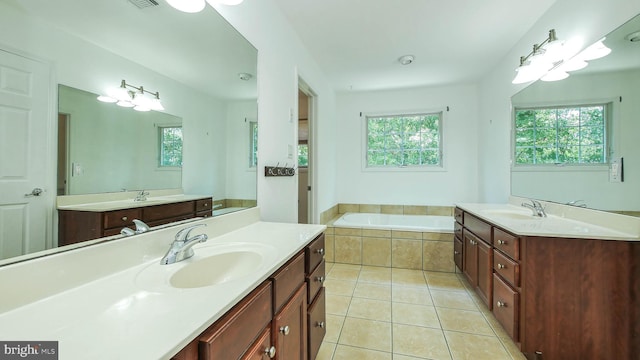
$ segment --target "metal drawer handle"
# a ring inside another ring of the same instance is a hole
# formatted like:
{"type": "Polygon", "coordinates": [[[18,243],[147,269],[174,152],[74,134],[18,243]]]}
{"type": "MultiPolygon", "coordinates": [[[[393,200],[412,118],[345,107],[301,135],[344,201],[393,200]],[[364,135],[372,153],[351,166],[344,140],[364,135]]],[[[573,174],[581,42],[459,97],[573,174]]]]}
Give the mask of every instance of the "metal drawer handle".
{"type": "Polygon", "coordinates": [[[497,301],[496,305],[499,307],[505,307],[508,305],[505,302],[497,301]]]}
{"type": "Polygon", "coordinates": [[[276,354],[276,348],[274,346],[270,346],[272,347],[267,348],[264,353],[270,357],[268,358],[274,358],[276,354]]]}
{"type": "Polygon", "coordinates": [[[506,267],[507,266],[499,263],[498,266],[499,269],[505,269],[506,267]]]}
{"type": "Polygon", "coordinates": [[[322,322],[317,322],[316,325],[317,327],[324,328],[325,326],[325,322],[321,321],[322,322]]]}
{"type": "Polygon", "coordinates": [[[506,241],[502,240],[498,240],[498,244],[502,245],[506,245],[507,243],[506,241]]]}
{"type": "Polygon", "coordinates": [[[280,327],[280,332],[286,336],[287,335],[290,333],[290,329],[289,326],[283,326],[285,327],[280,327]]]}
{"type": "Polygon", "coordinates": [[[454,255],[459,255],[460,253],[458,251],[454,251],[454,255]]]}
{"type": "Polygon", "coordinates": [[[315,250],[315,253],[317,253],[321,255],[325,254],[324,253],[324,249],[322,248],[315,250]]]}
{"type": "Polygon", "coordinates": [[[128,217],[127,216],[123,216],[121,219],[123,220],[121,221],[127,221],[128,219],[128,217]]]}
{"type": "Polygon", "coordinates": [[[323,283],[325,279],[324,276],[318,276],[317,278],[316,276],[316,281],[322,283],[323,283]]]}

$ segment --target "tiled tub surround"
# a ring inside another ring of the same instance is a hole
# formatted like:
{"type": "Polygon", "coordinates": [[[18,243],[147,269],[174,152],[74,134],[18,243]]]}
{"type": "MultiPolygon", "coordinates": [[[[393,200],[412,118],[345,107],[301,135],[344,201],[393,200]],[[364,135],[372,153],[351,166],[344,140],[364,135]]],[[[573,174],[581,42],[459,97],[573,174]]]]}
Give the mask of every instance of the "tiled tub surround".
{"type": "Polygon", "coordinates": [[[343,214],[347,212],[417,215],[453,216],[454,207],[444,206],[388,205],[355,204],[339,204],[324,212],[320,218],[332,217],[327,221],[325,260],[331,262],[349,264],[444,272],[456,272],[452,257],[454,236],[452,232],[430,232],[387,230],[359,228],[334,227],[333,222],[343,214]]]}

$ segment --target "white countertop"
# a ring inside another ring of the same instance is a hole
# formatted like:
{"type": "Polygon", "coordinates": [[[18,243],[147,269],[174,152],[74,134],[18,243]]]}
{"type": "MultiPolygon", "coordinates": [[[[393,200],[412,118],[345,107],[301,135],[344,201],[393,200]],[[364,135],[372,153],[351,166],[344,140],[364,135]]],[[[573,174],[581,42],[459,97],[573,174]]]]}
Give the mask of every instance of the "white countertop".
{"type": "Polygon", "coordinates": [[[174,203],[211,198],[211,196],[203,195],[195,195],[175,194],[177,195],[157,196],[148,196],[146,201],[135,201],[131,198],[118,200],[102,201],[78,203],[66,205],[58,205],[57,210],[70,210],[96,212],[101,212],[125,209],[142,207],[174,203]]]}
{"type": "Polygon", "coordinates": [[[60,359],[68,360],[79,359],[168,359],[179,351],[325,229],[325,225],[306,225],[259,222],[259,209],[256,208],[191,223],[205,223],[209,226],[193,230],[193,234],[206,233],[210,236],[207,242],[194,246],[195,256],[180,263],[159,266],[159,260],[166,250],[176,231],[186,226],[175,227],[22,263],[0,268],[0,282],[5,285],[0,303],[0,338],[6,341],[59,341],[60,359]],[[178,289],[141,283],[140,274],[152,267],[179,267],[198,259],[198,253],[206,253],[206,247],[235,243],[271,247],[275,250],[267,263],[249,275],[225,284],[191,289],[178,289]],[[86,272],[95,274],[80,274],[84,267],[86,272]],[[70,262],[69,268],[63,268],[70,262]]]}
{"type": "Polygon", "coordinates": [[[517,235],[528,236],[556,237],[632,241],[640,241],[640,218],[633,217],[592,210],[573,207],[550,203],[543,203],[546,207],[547,217],[538,217],[532,216],[532,211],[519,205],[521,199],[514,199],[508,204],[466,203],[456,204],[461,209],[517,235]]]}

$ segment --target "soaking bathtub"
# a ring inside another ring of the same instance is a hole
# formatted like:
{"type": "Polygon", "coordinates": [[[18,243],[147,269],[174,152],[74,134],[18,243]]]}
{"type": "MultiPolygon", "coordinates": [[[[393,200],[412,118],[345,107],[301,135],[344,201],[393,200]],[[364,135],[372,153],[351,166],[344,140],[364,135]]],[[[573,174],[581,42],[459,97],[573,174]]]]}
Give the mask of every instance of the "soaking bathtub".
{"type": "Polygon", "coordinates": [[[345,213],[333,223],[334,227],[358,228],[377,229],[402,230],[428,232],[453,233],[454,227],[454,220],[452,216],[422,215],[404,215],[388,214],[366,213],[345,213]]]}

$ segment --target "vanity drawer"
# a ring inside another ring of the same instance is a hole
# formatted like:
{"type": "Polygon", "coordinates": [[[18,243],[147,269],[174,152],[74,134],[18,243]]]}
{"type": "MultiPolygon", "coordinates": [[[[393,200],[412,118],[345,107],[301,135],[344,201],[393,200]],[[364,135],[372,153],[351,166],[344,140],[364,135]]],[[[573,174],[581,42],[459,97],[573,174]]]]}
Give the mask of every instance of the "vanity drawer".
{"type": "Polygon", "coordinates": [[[305,260],[306,258],[305,273],[310,274],[323,259],[324,255],[324,248],[325,244],[324,237],[324,232],[313,241],[309,244],[305,250],[305,260]]]}
{"type": "Polygon", "coordinates": [[[459,238],[461,239],[462,237],[462,231],[463,227],[458,221],[454,222],[454,235],[459,238]]]}
{"type": "Polygon", "coordinates": [[[195,205],[195,211],[198,212],[210,210],[212,210],[212,200],[213,199],[210,198],[206,199],[196,200],[195,205]]]}
{"type": "Polygon", "coordinates": [[[463,242],[458,237],[454,237],[454,262],[458,269],[462,270],[463,268],[463,242]]]}
{"type": "Polygon", "coordinates": [[[266,281],[234,307],[211,327],[199,337],[199,351],[201,360],[238,359],[246,352],[270,322],[272,317],[272,286],[270,281],[266,281]]]}
{"type": "Polygon", "coordinates": [[[464,213],[464,227],[489,244],[492,244],[492,227],[491,225],[468,213],[464,213]]]}
{"type": "Polygon", "coordinates": [[[494,274],[494,284],[493,295],[494,305],[492,310],[495,317],[512,339],[517,342],[519,335],[519,293],[513,289],[501,279],[498,275],[494,274]]]}
{"type": "Polygon", "coordinates": [[[463,210],[459,208],[455,208],[454,213],[454,217],[455,221],[461,224],[463,223],[463,210]]]}
{"type": "Polygon", "coordinates": [[[510,257],[515,260],[520,260],[519,254],[520,240],[518,237],[508,233],[498,228],[494,228],[494,247],[510,257]]]}
{"type": "Polygon", "coordinates": [[[520,267],[518,263],[512,260],[498,251],[494,249],[494,256],[493,267],[496,273],[497,273],[514,286],[516,287],[520,287],[520,267]]]}
{"type": "Polygon", "coordinates": [[[317,268],[313,272],[306,277],[308,293],[307,300],[308,303],[311,303],[317,294],[319,290],[323,287],[323,284],[325,280],[325,261],[323,260],[317,268]]]}
{"type": "Polygon", "coordinates": [[[164,219],[173,218],[177,218],[183,215],[193,215],[195,206],[193,201],[187,201],[189,202],[184,202],[167,204],[152,206],[144,208],[143,213],[143,221],[147,222],[151,222],[164,219]]]}
{"type": "Polygon", "coordinates": [[[296,290],[304,283],[305,279],[304,267],[305,259],[303,253],[301,252],[291,260],[273,275],[271,278],[273,282],[273,314],[277,314],[282,307],[289,299],[296,290]]]}
{"type": "MultiPolygon", "coordinates": [[[[261,335],[258,339],[253,345],[241,359],[242,360],[264,360],[269,358],[268,353],[272,349],[271,340],[271,331],[269,326],[261,335]]],[[[272,348],[275,349],[275,347],[272,348]]]]}
{"type": "Polygon", "coordinates": [[[105,229],[113,228],[118,226],[118,228],[132,225],[134,219],[141,219],[141,208],[134,208],[132,209],[127,209],[111,211],[104,213],[104,221],[103,225],[105,229]]]}
{"type": "Polygon", "coordinates": [[[314,360],[318,353],[321,344],[326,333],[326,312],[325,310],[326,306],[325,289],[322,287],[318,295],[308,309],[308,316],[307,320],[308,328],[308,356],[309,360],[314,360]]]}

